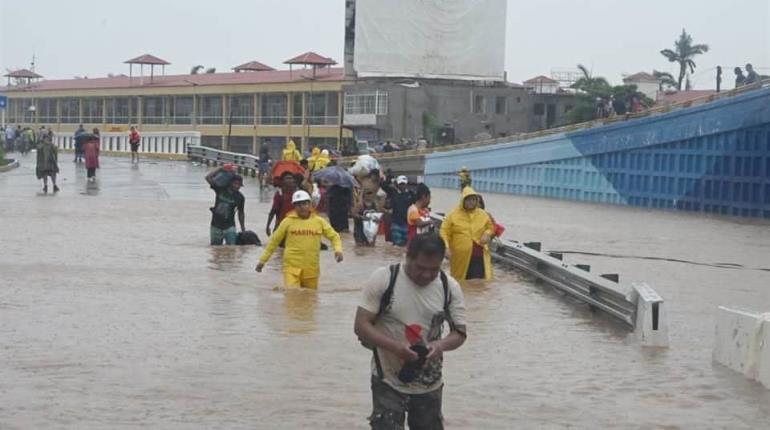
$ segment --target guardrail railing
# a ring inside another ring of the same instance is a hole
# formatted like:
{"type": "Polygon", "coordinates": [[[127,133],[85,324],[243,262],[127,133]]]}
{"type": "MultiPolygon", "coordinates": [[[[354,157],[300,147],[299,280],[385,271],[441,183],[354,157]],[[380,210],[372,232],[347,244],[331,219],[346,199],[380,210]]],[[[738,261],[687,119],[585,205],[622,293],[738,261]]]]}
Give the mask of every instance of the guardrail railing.
{"type": "Polygon", "coordinates": [[[236,165],[240,172],[253,176],[256,176],[258,172],[259,157],[254,155],[231,152],[221,150],[204,146],[195,145],[187,147],[188,158],[210,165],[222,165],[228,163],[236,165]]]}
{"type": "MultiPolygon", "coordinates": [[[[143,132],[141,136],[139,151],[141,153],[185,155],[188,151],[188,147],[199,145],[201,136],[201,132],[143,132]]],[[[129,134],[126,132],[102,132],[100,135],[100,148],[103,151],[120,152],[130,153],[129,134]]],[[[73,134],[54,133],[53,143],[60,149],[74,150],[75,146],[75,139],[73,134]]]]}
{"type": "MultiPolygon", "coordinates": [[[[666,310],[663,299],[648,285],[643,283],[627,285],[621,284],[617,274],[596,275],[591,273],[589,265],[568,265],[563,260],[563,255],[558,253],[543,253],[539,242],[522,243],[505,240],[496,240],[491,255],[496,263],[525,272],[536,280],[563,292],[622,323],[633,331],[644,346],[668,347],[668,327],[666,310]]],[[[434,221],[440,223],[443,218],[434,215],[434,221]]]]}

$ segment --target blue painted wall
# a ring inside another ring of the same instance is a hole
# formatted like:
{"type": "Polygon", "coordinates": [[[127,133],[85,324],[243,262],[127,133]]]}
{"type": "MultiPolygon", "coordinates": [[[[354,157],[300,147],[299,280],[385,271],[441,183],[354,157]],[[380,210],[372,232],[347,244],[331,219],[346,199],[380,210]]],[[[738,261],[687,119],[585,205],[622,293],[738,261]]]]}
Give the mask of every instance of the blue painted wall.
{"type": "Polygon", "coordinates": [[[426,183],[431,186],[453,188],[459,186],[456,173],[463,165],[472,170],[474,188],[483,192],[495,192],[657,208],[675,209],[732,215],[770,218],[770,87],[703,105],[569,133],[556,134],[525,141],[515,141],[477,148],[432,154],[426,157],[426,183]]]}

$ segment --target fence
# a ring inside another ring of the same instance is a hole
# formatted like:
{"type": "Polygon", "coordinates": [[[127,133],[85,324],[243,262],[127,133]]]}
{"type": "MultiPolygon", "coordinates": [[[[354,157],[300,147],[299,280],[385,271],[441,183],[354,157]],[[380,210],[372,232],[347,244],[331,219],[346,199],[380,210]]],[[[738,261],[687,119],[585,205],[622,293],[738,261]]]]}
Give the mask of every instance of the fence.
{"type": "MultiPolygon", "coordinates": [[[[139,153],[169,154],[183,155],[188,153],[187,147],[200,145],[201,134],[198,132],[149,132],[141,134],[139,153]]],[[[105,132],[100,135],[100,148],[102,151],[121,152],[130,152],[130,145],[128,141],[129,137],[128,133],[121,133],[105,132]]],[[[54,144],[59,148],[63,149],[74,150],[75,144],[74,135],[68,134],[54,133],[54,144]]]]}

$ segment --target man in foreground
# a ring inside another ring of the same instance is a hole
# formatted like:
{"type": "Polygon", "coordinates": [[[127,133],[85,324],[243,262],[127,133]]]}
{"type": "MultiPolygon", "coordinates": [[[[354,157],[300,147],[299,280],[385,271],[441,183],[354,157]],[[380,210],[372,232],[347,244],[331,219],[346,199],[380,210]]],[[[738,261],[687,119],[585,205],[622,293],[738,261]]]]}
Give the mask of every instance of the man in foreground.
{"type": "Polygon", "coordinates": [[[373,399],[373,412],[369,418],[372,429],[403,429],[406,414],[410,429],[443,429],[441,409],[443,384],[442,377],[443,352],[458,349],[466,340],[466,324],[464,298],[458,283],[440,269],[446,251],[444,241],[433,232],[416,236],[408,245],[405,263],[377,269],[363,288],[363,299],[357,310],[355,321],[355,332],[364,345],[373,350],[371,386],[373,399]],[[449,335],[442,337],[444,322],[449,323],[449,335]]]}

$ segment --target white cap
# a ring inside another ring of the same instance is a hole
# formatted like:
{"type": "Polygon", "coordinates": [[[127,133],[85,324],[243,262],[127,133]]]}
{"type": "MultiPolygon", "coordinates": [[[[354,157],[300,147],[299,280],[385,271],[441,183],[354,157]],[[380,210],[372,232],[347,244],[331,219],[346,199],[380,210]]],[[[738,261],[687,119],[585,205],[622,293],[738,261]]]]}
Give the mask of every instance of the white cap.
{"type": "Polygon", "coordinates": [[[302,190],[298,190],[293,194],[292,199],[292,204],[297,204],[295,203],[306,201],[311,201],[311,197],[310,196],[307,192],[302,190]]]}
{"type": "Polygon", "coordinates": [[[397,177],[396,182],[398,184],[407,184],[408,182],[408,180],[406,176],[402,175],[397,177]]]}

